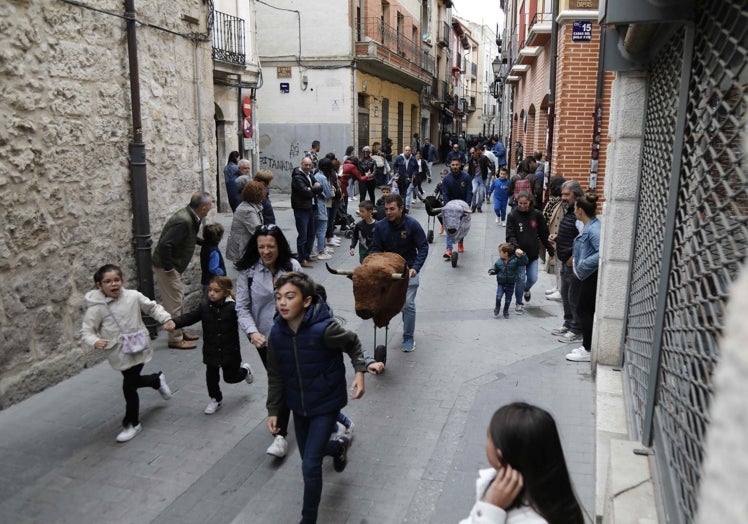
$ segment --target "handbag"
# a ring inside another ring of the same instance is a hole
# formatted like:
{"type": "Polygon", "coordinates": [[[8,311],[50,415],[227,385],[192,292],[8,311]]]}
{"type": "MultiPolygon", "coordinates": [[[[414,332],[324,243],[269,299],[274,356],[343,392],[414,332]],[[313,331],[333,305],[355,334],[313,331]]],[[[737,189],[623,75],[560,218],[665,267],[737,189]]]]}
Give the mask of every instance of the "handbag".
{"type": "Polygon", "coordinates": [[[131,333],[123,333],[122,328],[107,302],[106,306],[111,316],[120,330],[119,338],[121,351],[126,354],[136,354],[143,351],[149,347],[149,337],[146,331],[138,331],[131,333]]]}

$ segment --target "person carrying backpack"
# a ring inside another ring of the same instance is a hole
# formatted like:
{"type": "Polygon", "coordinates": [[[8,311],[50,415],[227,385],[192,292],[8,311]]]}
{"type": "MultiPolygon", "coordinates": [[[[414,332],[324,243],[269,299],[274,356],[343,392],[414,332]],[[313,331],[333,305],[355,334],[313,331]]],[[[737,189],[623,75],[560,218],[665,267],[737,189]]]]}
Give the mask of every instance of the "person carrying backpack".
{"type": "Polygon", "coordinates": [[[508,192],[511,196],[510,204],[514,210],[516,206],[520,191],[526,191],[531,195],[535,195],[537,180],[534,174],[537,165],[534,157],[529,157],[521,162],[517,170],[517,174],[511,177],[508,189],[508,192]]]}

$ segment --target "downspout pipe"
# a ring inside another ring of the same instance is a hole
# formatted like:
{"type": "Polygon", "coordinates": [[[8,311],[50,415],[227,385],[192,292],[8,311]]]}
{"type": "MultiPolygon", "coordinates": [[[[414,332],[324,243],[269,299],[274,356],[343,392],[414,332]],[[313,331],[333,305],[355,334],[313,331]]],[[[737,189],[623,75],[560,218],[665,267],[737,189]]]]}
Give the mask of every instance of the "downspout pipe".
{"type": "Polygon", "coordinates": [[[589,179],[589,190],[596,193],[598,175],[600,146],[602,137],[603,103],[605,80],[604,60],[605,52],[606,40],[602,31],[604,26],[599,26],[601,32],[598,65],[595,106],[593,118],[593,125],[592,144],[591,159],[589,179]]]}
{"type": "MultiPolygon", "coordinates": [[[[558,40],[559,26],[557,19],[559,12],[559,0],[554,0],[552,8],[552,19],[551,42],[550,52],[551,56],[549,74],[549,89],[548,120],[547,124],[548,128],[548,141],[546,149],[546,164],[545,177],[549,181],[552,174],[553,145],[555,125],[555,107],[557,72],[558,48],[558,40]]],[[[546,190],[545,199],[549,199],[550,193],[549,184],[547,184],[548,189],[546,190]]]]}
{"type": "Polygon", "coordinates": [[[148,192],[146,170],[146,155],[142,131],[141,104],[139,85],[139,72],[137,46],[135,9],[134,0],[125,0],[125,9],[127,44],[128,53],[133,130],[132,140],[129,145],[129,166],[131,178],[131,194],[133,210],[133,220],[135,255],[138,279],[138,290],[149,298],[154,299],[153,273],[150,248],[152,244],[149,222],[148,192]]]}

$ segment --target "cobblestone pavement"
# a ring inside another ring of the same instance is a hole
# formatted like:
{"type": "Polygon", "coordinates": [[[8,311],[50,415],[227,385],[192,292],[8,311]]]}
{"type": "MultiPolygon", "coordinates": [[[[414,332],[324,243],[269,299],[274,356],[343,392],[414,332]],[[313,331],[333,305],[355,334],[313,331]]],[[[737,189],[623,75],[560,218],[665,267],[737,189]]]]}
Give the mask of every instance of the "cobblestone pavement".
{"type": "MultiPolygon", "coordinates": [[[[348,469],[338,475],[327,460],[319,523],[453,523],[467,515],[472,505],[477,468],[486,466],[483,439],[492,412],[507,401],[524,400],[548,408],[556,417],[577,494],[590,515],[594,510],[594,387],[589,365],[564,360],[568,348],[549,333],[560,324],[561,305],[545,300],[542,291],[552,286],[551,276],[542,271],[524,315],[498,320],[492,314],[496,280],[486,274],[506,231],[495,223],[491,205],[475,216],[456,269],[442,259],[445,238],[437,233],[422,274],[417,300],[416,351],[407,354],[399,351],[402,325],[399,316],[390,323],[387,371],[380,377],[367,376],[365,397],[349,403],[345,411],[357,424],[348,469]]],[[[125,445],[114,442],[124,407],[120,376],[104,362],[0,413],[0,521],[19,523],[291,523],[299,521],[303,486],[298,451],[292,435],[287,459],[275,460],[264,452],[271,439],[265,427],[266,376],[256,351],[244,340],[243,355],[256,372],[255,384],[222,385],[225,407],[212,417],[202,414],[208,400],[200,351],[168,350],[164,332],[154,341],[155,355],[144,371],[164,370],[175,397],[164,402],[156,391],[141,390],[142,433],[125,445]]],[[[308,273],[326,286],[335,314],[347,320],[346,327],[357,331],[367,347],[373,348],[374,324],[355,317],[350,280],[328,274],[320,262],[308,273]]],[[[272,195],[279,221],[293,246],[296,238],[288,195],[272,195]]],[[[334,267],[352,269],[359,257],[349,257],[346,241],[329,262],[334,267]]],[[[421,204],[413,204],[412,214],[426,226],[427,216],[421,204]]],[[[216,217],[228,227],[230,214],[216,217]]],[[[377,343],[383,343],[384,330],[379,330],[377,343]]]]}

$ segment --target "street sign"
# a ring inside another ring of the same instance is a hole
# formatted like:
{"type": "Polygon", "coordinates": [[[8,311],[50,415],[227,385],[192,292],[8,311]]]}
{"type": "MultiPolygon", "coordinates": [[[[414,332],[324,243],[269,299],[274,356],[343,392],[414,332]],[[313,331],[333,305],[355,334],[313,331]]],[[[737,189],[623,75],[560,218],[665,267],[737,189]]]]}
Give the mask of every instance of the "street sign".
{"type": "Polygon", "coordinates": [[[280,82],[280,92],[282,93],[286,93],[286,94],[290,92],[290,83],[286,82],[282,82],[281,84],[280,82]]]}
{"type": "Polygon", "coordinates": [[[572,41],[577,42],[592,41],[592,23],[589,21],[580,20],[573,22],[572,31],[572,41]]]}

